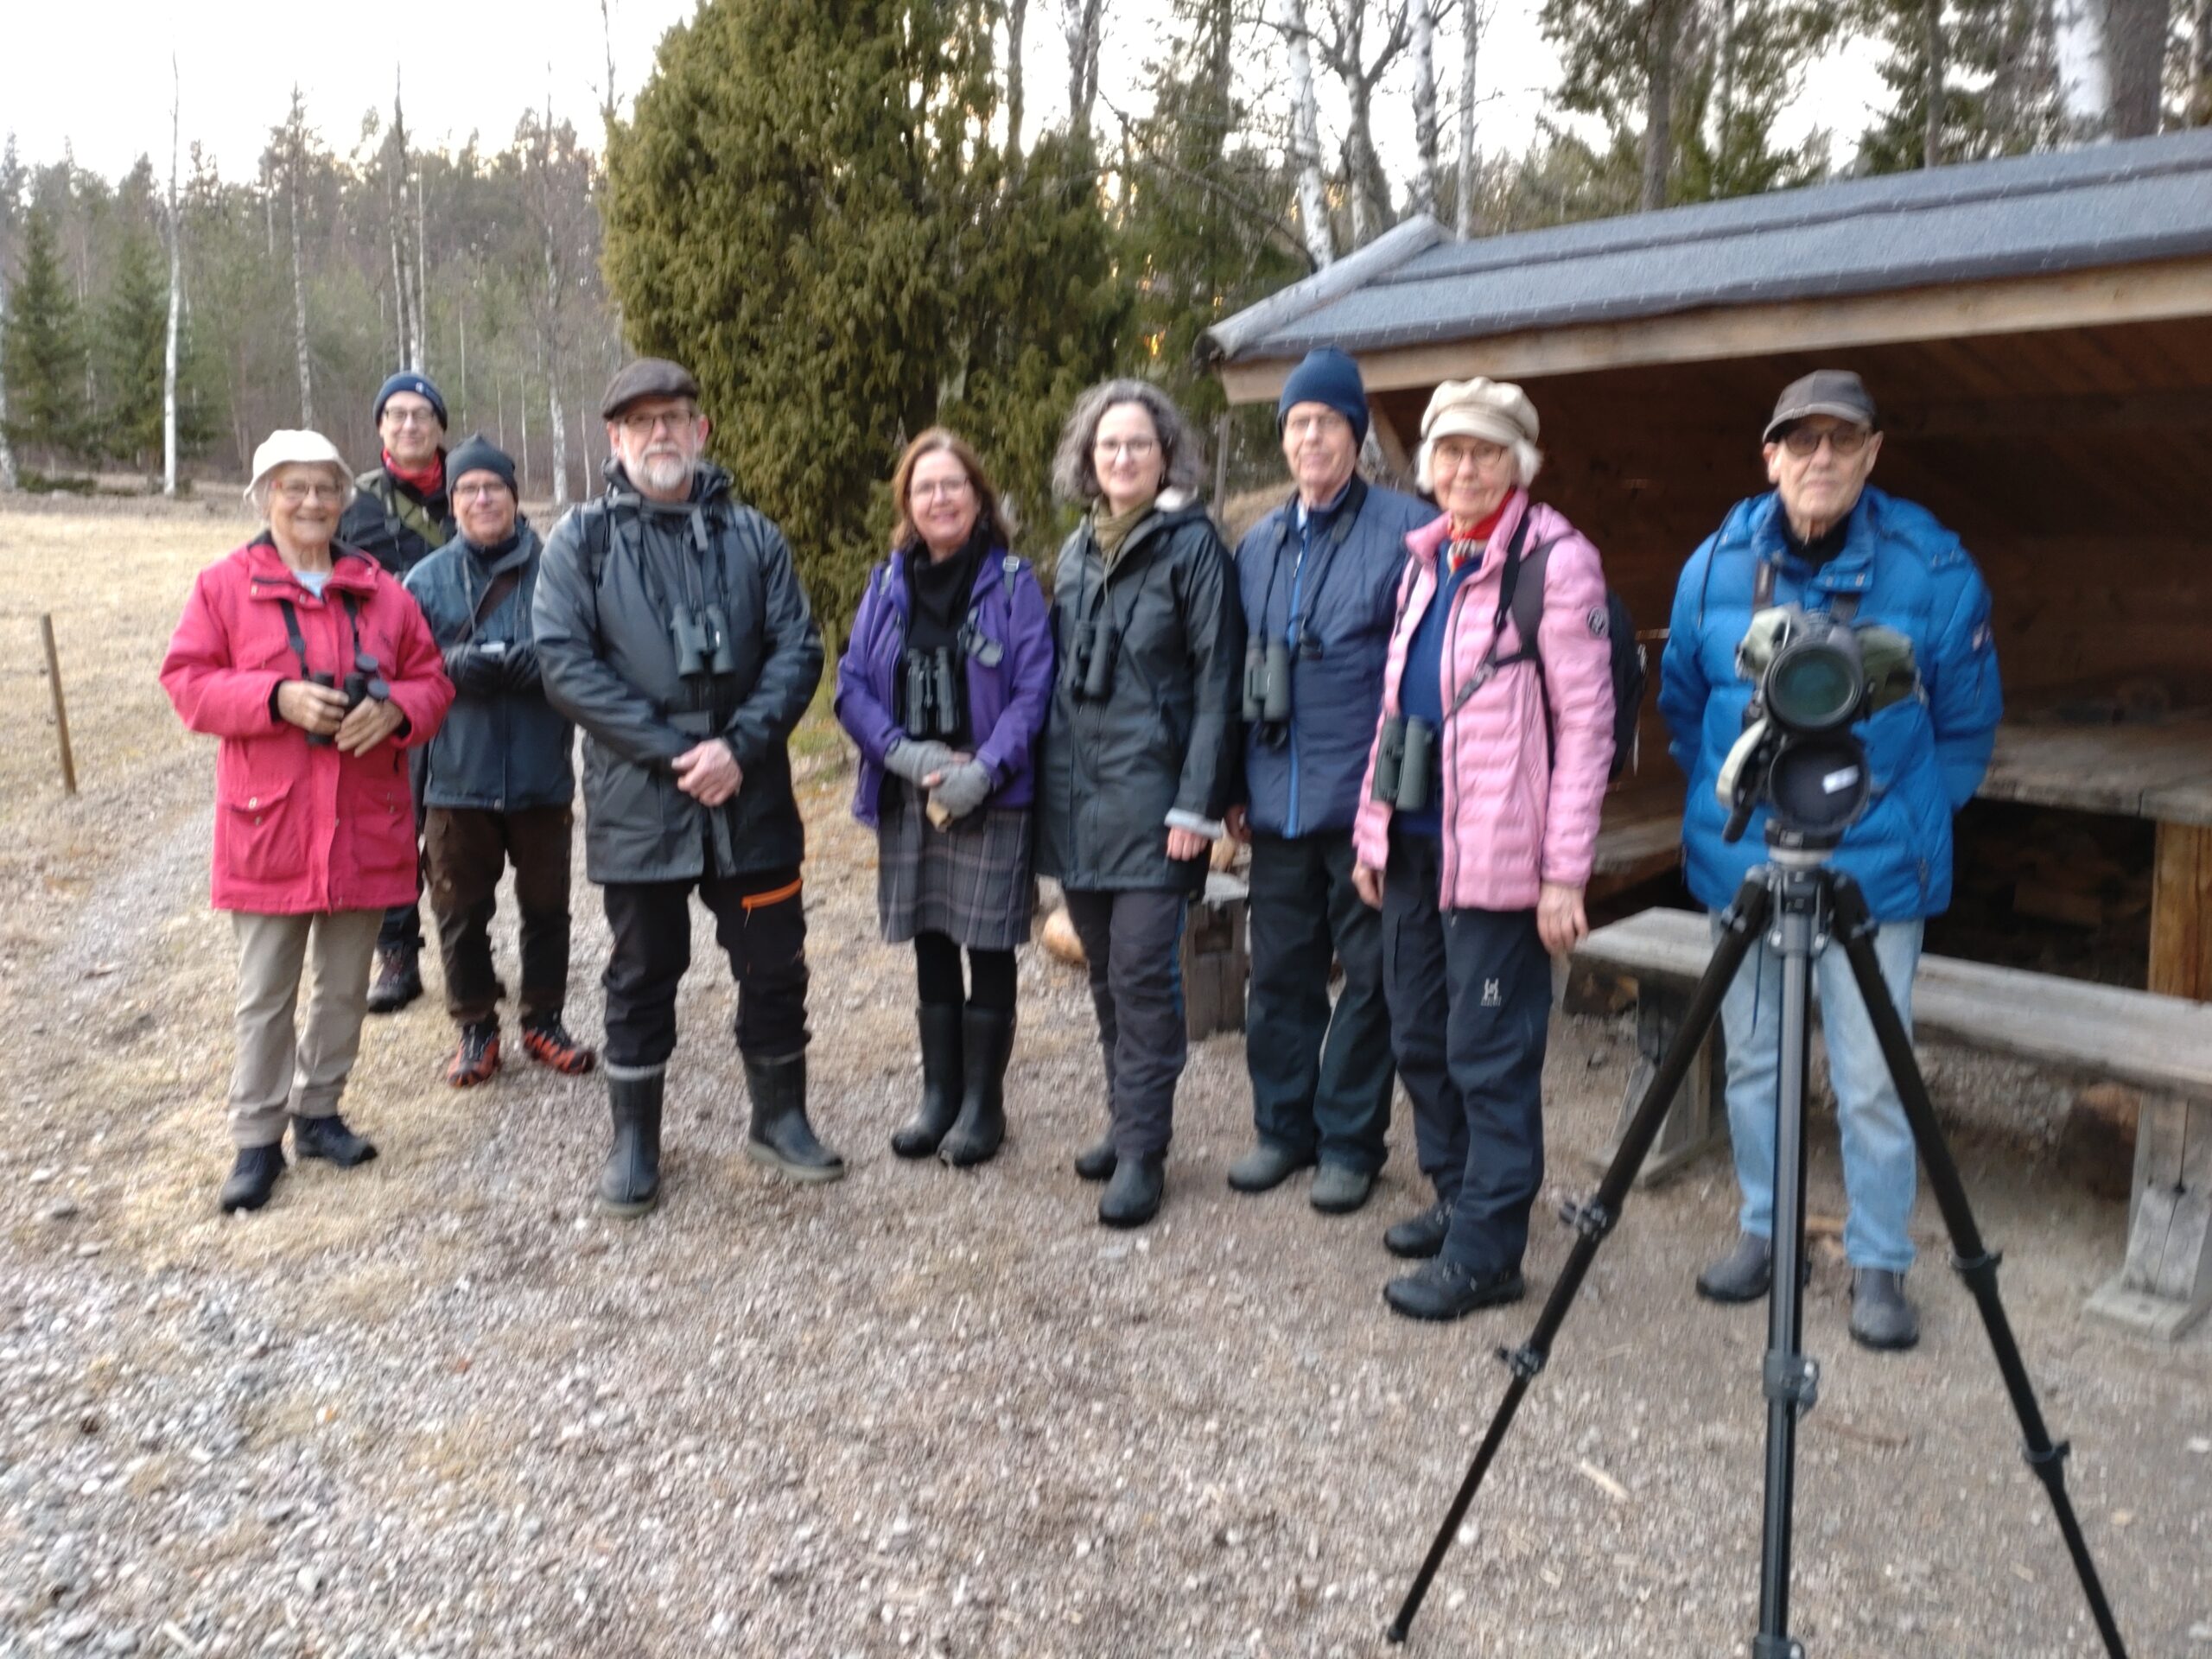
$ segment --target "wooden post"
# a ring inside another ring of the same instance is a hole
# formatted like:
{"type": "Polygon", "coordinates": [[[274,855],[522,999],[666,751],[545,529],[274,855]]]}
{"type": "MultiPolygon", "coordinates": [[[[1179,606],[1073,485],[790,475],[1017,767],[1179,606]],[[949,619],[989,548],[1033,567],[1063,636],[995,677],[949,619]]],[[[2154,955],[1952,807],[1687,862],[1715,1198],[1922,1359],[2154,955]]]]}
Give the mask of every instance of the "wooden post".
{"type": "Polygon", "coordinates": [[[51,613],[41,613],[40,625],[58,735],[60,767],[66,791],[73,797],[78,791],[64,694],[59,671],[58,655],[51,613]]]}
{"type": "Polygon", "coordinates": [[[2158,823],[2153,881],[2151,953],[2147,988],[2153,992],[2212,1001],[2212,827],[2161,821],[2158,823]]]}

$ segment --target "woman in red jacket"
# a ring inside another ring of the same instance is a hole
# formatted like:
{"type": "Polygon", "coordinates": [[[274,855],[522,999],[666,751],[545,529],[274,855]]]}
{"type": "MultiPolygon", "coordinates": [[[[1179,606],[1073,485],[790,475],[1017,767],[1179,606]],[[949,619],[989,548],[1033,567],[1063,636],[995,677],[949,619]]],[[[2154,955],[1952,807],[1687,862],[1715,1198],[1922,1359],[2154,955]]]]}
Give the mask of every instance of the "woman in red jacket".
{"type": "Polygon", "coordinates": [[[257,449],[249,492],[269,528],[200,575],[160,671],[162,685],[188,728],[219,737],[211,902],[232,912],[240,955],[230,1117],[238,1160],[219,1195],[225,1211],[261,1207],[284,1167],[282,1143],[289,1109],[296,1155],[352,1167],[376,1156],[374,1146],[346,1127],[337,1109],[358,1046],[377,932],[384,910],[412,898],[416,860],[413,810],[404,748],[429,741],[454,696],[425,620],[402,586],[366,556],[333,540],[354,485],[335,447],[317,432],[277,430],[257,449]],[[311,957],[313,987],[303,1031],[294,1025],[303,965],[311,957]]]}

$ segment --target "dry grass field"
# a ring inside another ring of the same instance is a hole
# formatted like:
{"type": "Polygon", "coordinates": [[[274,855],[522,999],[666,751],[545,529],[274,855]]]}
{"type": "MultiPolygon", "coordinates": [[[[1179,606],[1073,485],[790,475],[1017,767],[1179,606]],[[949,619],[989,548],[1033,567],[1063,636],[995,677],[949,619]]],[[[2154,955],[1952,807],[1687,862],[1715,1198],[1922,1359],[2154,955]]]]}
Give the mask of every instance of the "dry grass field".
{"type": "MultiPolygon", "coordinates": [[[[874,940],[872,845],[847,817],[841,747],[819,726],[805,733],[817,1122],[853,1164],[845,1183],[800,1192],[747,1166],[728,979],[701,927],[671,1089],[665,1203],[642,1224],[601,1221],[587,1203],[605,1128],[600,1090],[518,1065],[466,1095],[437,1079],[452,1033],[434,997],[370,1028],[346,1109],[385,1154],[359,1173],[294,1169],[261,1216],[219,1217],[232,968],[230,928],[206,906],[213,746],[181,731],[153,675],[193,572],[251,531],[226,505],[6,502],[0,526],[0,1654],[699,1656],[1312,1656],[1382,1654],[1382,1631],[1503,1384],[1491,1350],[1526,1334],[1535,1302],[1433,1331],[1386,1313],[1380,1229],[1417,1202],[1403,1126],[1377,1201],[1356,1218],[1323,1220],[1295,1189],[1243,1200],[1222,1183],[1250,1132],[1240,1041],[1218,1037],[1192,1053],[1162,1220],[1135,1239],[1103,1233],[1065,1160],[1096,1128],[1098,1070],[1079,977],[1026,951],[1007,1153],[972,1175],[900,1164],[886,1144],[916,1082],[908,960],[874,940]],[[55,615],[83,792],[60,795],[35,620],[55,615]]],[[[1696,1304],[1689,1278],[1732,1229],[1732,1181],[1718,1159],[1630,1205],[1407,1649],[1419,1655],[1719,1656],[1746,1651],[1757,1581],[1763,1319],[1696,1304]]],[[[1879,1359],[1847,1344],[1842,1264],[1821,1252],[1807,1323],[1823,1391],[1802,1438],[1796,1623],[1816,1659],[2060,1659],[2094,1643],[1975,1320],[1923,1200],[1922,1348],[1879,1359]]],[[[2005,1273],[2008,1300],[2134,1654],[2212,1656],[2212,1337],[2156,1349],[2086,1324],[2080,1305],[2115,1261],[2125,1219],[2038,1136],[1998,1133],[2018,1099],[2063,1094],[2048,1079],[1938,1052],[1929,1070],[2005,1273]]],[[[1560,1018],[1547,1078],[1554,1189],[1585,1185],[1634,1052],[1621,1022],[1560,1018]]],[[[596,1036],[606,930],[579,874],[572,1025],[596,1036]]],[[[1831,1124],[1821,1125],[1812,1208],[1841,1212],[1831,1124]]],[[[1531,1294],[1550,1287],[1567,1243],[1539,1225],[1531,1294]]]]}

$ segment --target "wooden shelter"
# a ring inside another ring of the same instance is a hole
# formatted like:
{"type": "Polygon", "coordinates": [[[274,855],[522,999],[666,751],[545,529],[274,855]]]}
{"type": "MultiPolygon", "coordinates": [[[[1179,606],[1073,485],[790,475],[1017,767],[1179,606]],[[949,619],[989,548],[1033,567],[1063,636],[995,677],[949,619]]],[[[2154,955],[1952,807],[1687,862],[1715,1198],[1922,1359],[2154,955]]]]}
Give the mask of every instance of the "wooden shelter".
{"type": "MultiPolygon", "coordinates": [[[[1992,585],[2009,715],[1986,796],[2150,820],[2158,825],[2147,990],[2212,1001],[2212,130],[2079,150],[1846,182],[1464,243],[1423,218],[1216,327],[1203,343],[1234,402],[1272,401],[1295,361],[1314,346],[1340,346],[1362,363],[1386,457],[1407,474],[1426,404],[1438,382],[1480,375],[1522,384],[1540,412],[1547,467],[1536,488],[1593,538],[1641,627],[1663,628],[1681,563],[1736,500],[1767,488],[1758,439],[1780,387],[1815,366],[1857,369],[1880,404],[1885,436],[1876,482],[1926,505],[1962,536],[1992,585]],[[2042,721],[2037,715],[2087,699],[2159,711],[2158,720],[2095,728],[2042,721]]],[[[2190,1112],[2171,1184],[2212,1202],[2212,1109],[2190,1112]]],[[[1648,719],[1642,767],[1648,782],[1681,787],[1648,719]]],[[[1666,857],[1666,832],[1647,817],[1608,826],[1615,847],[1636,832],[1666,857]]],[[[2190,1299],[2212,1300],[2212,1254],[2201,1222],[2190,1299]]]]}

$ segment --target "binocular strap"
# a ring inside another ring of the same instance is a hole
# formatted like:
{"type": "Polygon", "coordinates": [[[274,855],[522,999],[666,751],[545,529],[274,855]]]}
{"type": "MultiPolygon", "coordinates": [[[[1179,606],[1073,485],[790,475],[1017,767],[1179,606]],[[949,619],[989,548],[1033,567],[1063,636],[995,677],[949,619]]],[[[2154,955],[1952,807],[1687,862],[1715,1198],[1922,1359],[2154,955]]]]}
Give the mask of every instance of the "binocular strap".
{"type": "MultiPolygon", "coordinates": [[[[1755,579],[1752,610],[1754,614],[1771,606],[1777,582],[1777,567],[1772,561],[1759,559],[1755,579]]],[[[1853,626],[1862,595],[1851,593],[1832,594],[1827,608],[1830,613],[1847,626],[1853,626]]]]}
{"type": "MultiPolygon", "coordinates": [[[[302,677],[312,680],[313,675],[296,607],[289,598],[280,597],[277,601],[283,619],[289,645],[300,664],[302,677]]],[[[350,594],[340,593],[339,598],[346,615],[353,645],[353,655],[343,666],[349,673],[360,653],[358,601],[350,594]]]]}

